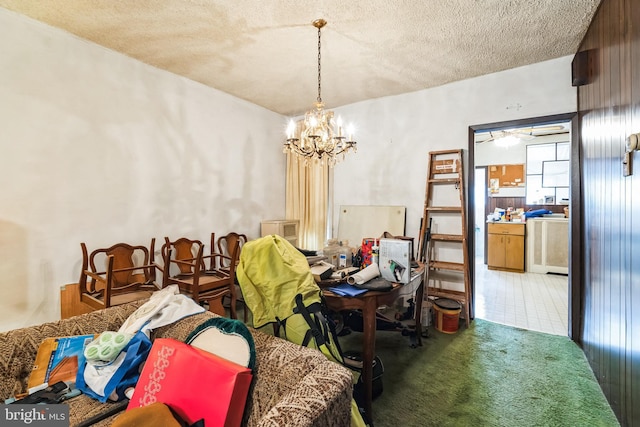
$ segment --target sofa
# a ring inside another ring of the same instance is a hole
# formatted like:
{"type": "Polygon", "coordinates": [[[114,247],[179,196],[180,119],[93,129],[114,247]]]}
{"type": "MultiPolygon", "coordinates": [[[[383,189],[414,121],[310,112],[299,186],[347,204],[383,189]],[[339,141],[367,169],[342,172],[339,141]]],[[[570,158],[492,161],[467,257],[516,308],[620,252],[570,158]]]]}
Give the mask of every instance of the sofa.
{"type": "MultiPolygon", "coordinates": [[[[352,374],[344,367],[329,360],[319,351],[297,345],[254,329],[250,329],[256,346],[256,365],[243,419],[243,426],[259,427],[292,426],[313,426],[322,427],[350,425],[350,415],[352,395],[352,374]]],[[[120,326],[144,301],[137,301],[131,303],[85,314],[58,321],[0,333],[0,398],[5,399],[26,391],[28,377],[32,369],[37,350],[44,338],[98,333],[108,330],[118,330],[120,326]]],[[[65,401],[70,407],[70,425],[73,426],[96,415],[107,412],[113,403],[101,403],[85,395],[81,395],[65,401]]],[[[154,330],[151,338],[172,338],[183,341],[199,325],[216,314],[204,312],[154,330]]],[[[117,414],[98,422],[94,426],[106,426],[111,424],[119,414],[117,414]]]]}

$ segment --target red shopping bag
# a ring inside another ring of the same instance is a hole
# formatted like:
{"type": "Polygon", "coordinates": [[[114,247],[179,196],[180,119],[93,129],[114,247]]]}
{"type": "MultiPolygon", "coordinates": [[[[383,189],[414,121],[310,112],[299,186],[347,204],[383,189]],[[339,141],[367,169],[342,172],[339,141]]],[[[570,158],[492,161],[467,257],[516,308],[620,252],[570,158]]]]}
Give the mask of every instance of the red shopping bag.
{"type": "Polygon", "coordinates": [[[169,405],[181,417],[190,424],[203,418],[207,427],[227,427],[240,426],[252,376],[250,369],[185,343],[170,338],[158,338],[154,342],[127,409],[140,407],[159,402],[169,405]]]}

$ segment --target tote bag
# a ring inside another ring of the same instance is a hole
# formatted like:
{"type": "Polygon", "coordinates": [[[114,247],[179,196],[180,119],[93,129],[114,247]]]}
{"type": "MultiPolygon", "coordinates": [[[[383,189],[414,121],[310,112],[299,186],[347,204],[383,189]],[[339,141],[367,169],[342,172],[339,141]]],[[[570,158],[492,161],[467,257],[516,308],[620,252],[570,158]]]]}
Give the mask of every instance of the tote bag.
{"type": "Polygon", "coordinates": [[[190,423],[203,419],[206,427],[240,427],[252,376],[250,369],[185,343],[169,338],[160,338],[155,340],[129,403],[127,410],[160,402],[170,406],[181,418],[190,423]]]}

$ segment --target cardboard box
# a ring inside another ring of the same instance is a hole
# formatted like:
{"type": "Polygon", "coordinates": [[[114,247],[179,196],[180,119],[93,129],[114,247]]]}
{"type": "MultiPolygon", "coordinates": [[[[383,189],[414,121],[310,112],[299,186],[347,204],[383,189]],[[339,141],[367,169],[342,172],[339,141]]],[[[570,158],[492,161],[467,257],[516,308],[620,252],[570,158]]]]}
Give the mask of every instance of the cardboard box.
{"type": "Polygon", "coordinates": [[[319,282],[328,279],[332,276],[333,270],[333,265],[324,261],[319,261],[321,262],[315,264],[311,266],[311,271],[313,275],[316,282],[319,282]]]}
{"type": "Polygon", "coordinates": [[[382,238],[379,244],[379,267],[382,277],[389,281],[406,284],[410,282],[411,270],[410,262],[411,258],[411,241],[396,239],[390,239],[382,238]]]}

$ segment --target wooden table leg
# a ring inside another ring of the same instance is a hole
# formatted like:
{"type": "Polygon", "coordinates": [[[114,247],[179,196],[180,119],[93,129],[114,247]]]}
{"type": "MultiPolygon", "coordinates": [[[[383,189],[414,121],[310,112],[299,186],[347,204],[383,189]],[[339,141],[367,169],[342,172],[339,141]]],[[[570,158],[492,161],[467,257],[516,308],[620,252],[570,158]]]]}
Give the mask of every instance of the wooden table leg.
{"type": "Polygon", "coordinates": [[[416,328],[417,342],[416,340],[418,346],[422,346],[422,313],[422,309],[424,294],[424,282],[421,277],[421,283],[418,288],[416,293],[415,310],[414,317],[416,328]]]}
{"type": "Polygon", "coordinates": [[[375,351],[376,315],[377,308],[376,303],[376,298],[366,298],[365,305],[363,309],[363,318],[364,322],[363,329],[363,368],[362,372],[365,398],[364,407],[365,413],[369,419],[373,420],[372,413],[372,389],[373,363],[375,351]]]}

